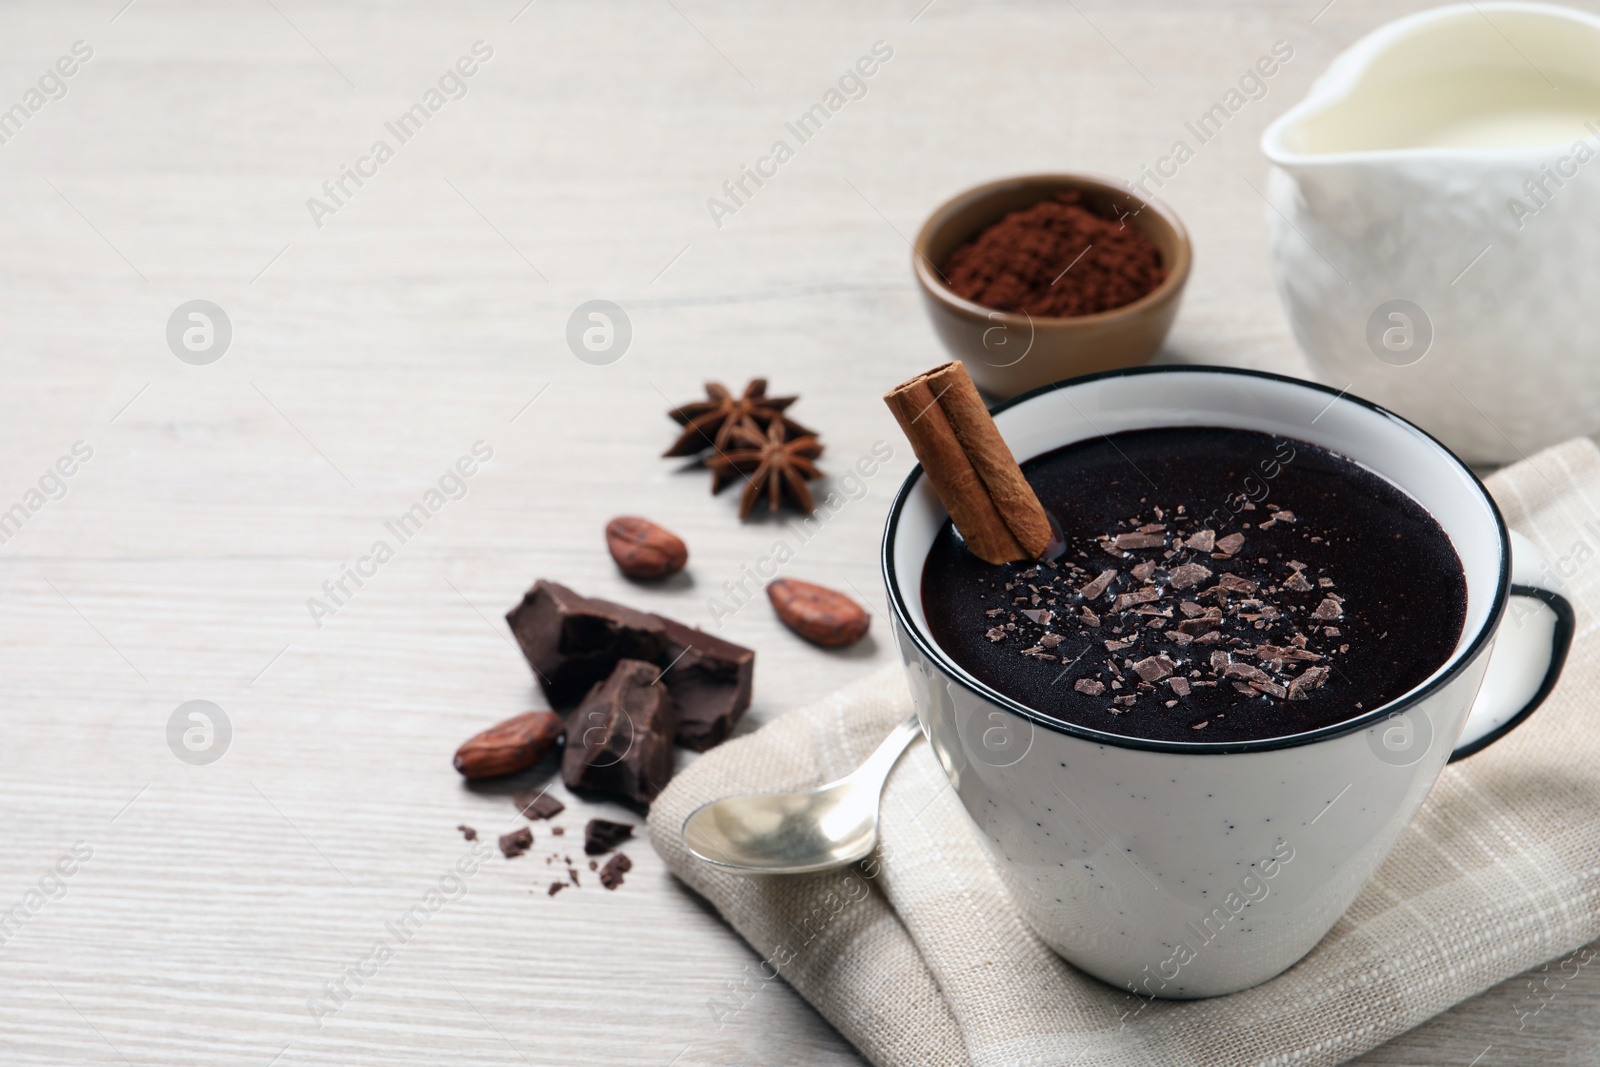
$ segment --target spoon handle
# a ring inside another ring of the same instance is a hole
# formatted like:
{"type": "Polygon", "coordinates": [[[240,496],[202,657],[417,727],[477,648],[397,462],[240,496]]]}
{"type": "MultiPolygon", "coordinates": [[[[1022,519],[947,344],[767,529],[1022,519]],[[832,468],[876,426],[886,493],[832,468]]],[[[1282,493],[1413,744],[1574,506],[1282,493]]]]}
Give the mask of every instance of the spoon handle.
{"type": "Polygon", "coordinates": [[[913,740],[920,736],[922,732],[917,716],[913,714],[898,725],[849,778],[871,787],[875,796],[880,794],[887,777],[901,755],[913,740]]]}

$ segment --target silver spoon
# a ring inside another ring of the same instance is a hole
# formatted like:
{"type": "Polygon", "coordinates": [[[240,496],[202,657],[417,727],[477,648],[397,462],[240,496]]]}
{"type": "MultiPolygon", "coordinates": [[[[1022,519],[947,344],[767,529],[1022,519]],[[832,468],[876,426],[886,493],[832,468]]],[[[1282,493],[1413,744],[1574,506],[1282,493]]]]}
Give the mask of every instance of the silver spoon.
{"type": "Polygon", "coordinates": [[[877,842],[880,795],[889,773],[909,743],[922,733],[914,714],[898,725],[857,770],[842,779],[805,792],[788,794],[749,794],[712,801],[691,812],[680,831],[687,847],[696,857],[737,874],[801,874],[831,870],[867,857],[877,842]]]}

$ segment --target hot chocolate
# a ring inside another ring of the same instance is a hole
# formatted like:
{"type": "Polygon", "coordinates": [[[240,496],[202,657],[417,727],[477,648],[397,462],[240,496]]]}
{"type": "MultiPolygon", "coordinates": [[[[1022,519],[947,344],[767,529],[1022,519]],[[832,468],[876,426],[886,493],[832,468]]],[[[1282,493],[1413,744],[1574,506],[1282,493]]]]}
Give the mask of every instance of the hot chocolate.
{"type": "Polygon", "coordinates": [[[1467,605],[1462,565],[1445,531],[1417,502],[1389,482],[1336,453],[1297,440],[1223,428],[1164,428],[1121,433],[1056,449],[1022,465],[1028,482],[1061,527],[1060,542],[1045,561],[991,565],[973,555],[948,521],[929,554],[923,576],[923,603],[931,633],[945,651],[974,677],[1030,708],[1072,723],[1131,737],[1180,741],[1243,741],[1294,735],[1359,716],[1415,688],[1449,658],[1461,634],[1467,605]]]}

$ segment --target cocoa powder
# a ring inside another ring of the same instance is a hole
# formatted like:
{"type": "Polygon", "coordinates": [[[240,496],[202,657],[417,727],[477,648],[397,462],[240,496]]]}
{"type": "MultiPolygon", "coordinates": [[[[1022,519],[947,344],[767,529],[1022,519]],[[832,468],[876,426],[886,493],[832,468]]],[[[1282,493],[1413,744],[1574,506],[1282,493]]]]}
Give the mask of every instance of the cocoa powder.
{"type": "Polygon", "coordinates": [[[1099,313],[1129,304],[1155,289],[1167,276],[1159,250],[1147,236],[1123,219],[1102,215],[1076,191],[1063,191],[1033,206],[1009,213],[950,254],[940,268],[948,286],[963,298],[1000,311],[1027,313],[1039,317],[1066,317],[1099,313]]]}

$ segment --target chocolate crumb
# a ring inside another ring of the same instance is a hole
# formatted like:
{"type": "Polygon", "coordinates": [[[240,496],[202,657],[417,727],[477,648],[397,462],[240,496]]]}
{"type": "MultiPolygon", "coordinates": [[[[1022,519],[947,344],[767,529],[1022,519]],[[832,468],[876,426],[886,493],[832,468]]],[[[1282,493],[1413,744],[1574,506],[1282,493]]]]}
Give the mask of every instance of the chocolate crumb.
{"type": "Polygon", "coordinates": [[[625,853],[618,852],[599,870],[599,877],[602,885],[608,890],[613,890],[624,883],[623,875],[632,869],[632,863],[625,853]]]}
{"type": "Polygon", "coordinates": [[[514,858],[523,854],[532,846],[534,838],[530,829],[526,827],[521,827],[514,831],[500,836],[498,840],[498,846],[507,859],[514,858]]]}
{"type": "Polygon", "coordinates": [[[513,802],[521,814],[531,820],[539,820],[548,819],[565,810],[564,803],[549,795],[548,790],[530,791],[514,794],[513,802]]]}
{"type": "Polygon", "coordinates": [[[1218,551],[1230,556],[1236,554],[1243,545],[1245,540],[1244,535],[1239,533],[1233,533],[1217,540],[1215,546],[1218,551]]]}
{"type": "Polygon", "coordinates": [[[564,827],[557,826],[551,828],[550,832],[554,835],[559,836],[564,835],[565,831],[564,827]]]}
{"type": "Polygon", "coordinates": [[[457,828],[462,834],[467,841],[475,841],[478,837],[478,832],[472,827],[465,824],[458,824],[457,828]]]}
{"type": "Polygon", "coordinates": [[[553,881],[548,888],[548,895],[552,897],[566,887],[564,882],[557,881],[553,881]]]}
{"type": "Polygon", "coordinates": [[[1215,546],[1215,532],[1209,529],[1203,529],[1192,535],[1184,541],[1185,547],[1198,552],[1211,552],[1215,546]]]}

